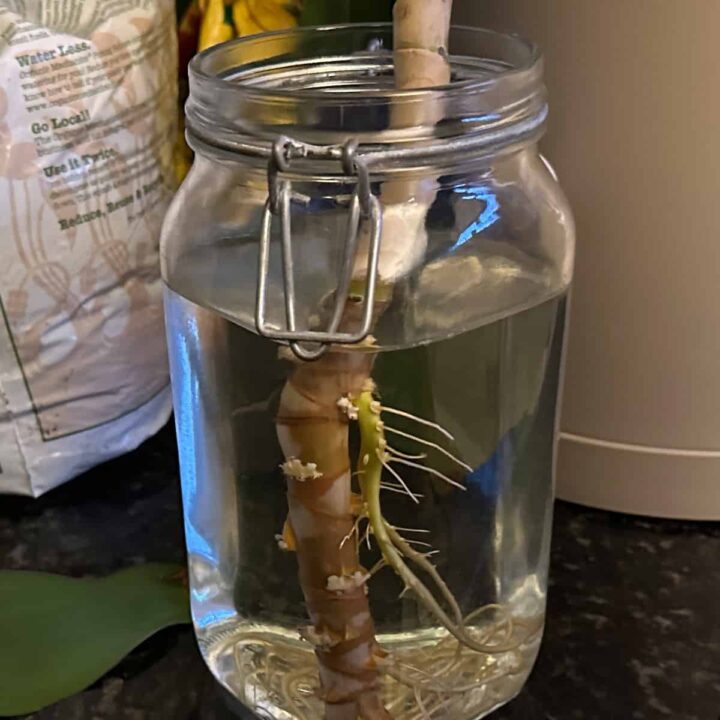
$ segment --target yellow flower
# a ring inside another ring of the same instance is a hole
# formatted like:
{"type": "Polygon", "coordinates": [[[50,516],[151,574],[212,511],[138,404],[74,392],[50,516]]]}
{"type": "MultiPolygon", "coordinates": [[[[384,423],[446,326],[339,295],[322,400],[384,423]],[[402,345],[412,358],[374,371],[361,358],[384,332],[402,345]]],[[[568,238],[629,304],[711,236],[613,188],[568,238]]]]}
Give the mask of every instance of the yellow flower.
{"type": "MultiPolygon", "coordinates": [[[[238,36],[245,36],[260,33],[286,29],[295,27],[298,21],[296,15],[291,12],[292,7],[300,7],[296,2],[295,5],[275,0],[234,0],[232,8],[233,19],[238,36]]],[[[247,63],[259,61],[269,58],[283,55],[292,51],[295,46],[295,40],[291,38],[275,38],[271,37],[242,49],[242,62],[247,63]]]]}
{"type": "Polygon", "coordinates": [[[297,14],[302,4],[296,0],[285,1],[279,0],[233,0],[233,19],[238,35],[248,35],[262,32],[286,29],[297,25],[297,14]]]}
{"type": "Polygon", "coordinates": [[[206,0],[200,4],[203,11],[203,17],[200,32],[198,48],[200,51],[231,39],[234,37],[234,29],[232,25],[226,21],[225,3],[224,0],[206,0]]]}

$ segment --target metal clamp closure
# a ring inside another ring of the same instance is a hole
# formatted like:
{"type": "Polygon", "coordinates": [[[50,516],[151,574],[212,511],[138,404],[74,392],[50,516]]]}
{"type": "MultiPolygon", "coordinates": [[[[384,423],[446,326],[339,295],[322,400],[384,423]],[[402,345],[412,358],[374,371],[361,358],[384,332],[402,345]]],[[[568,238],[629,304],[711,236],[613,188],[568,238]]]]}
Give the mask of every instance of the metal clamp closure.
{"type": "Polygon", "coordinates": [[[295,355],[302,360],[315,360],[322,356],[330,344],[358,344],[367,338],[371,331],[374,307],[382,230],[382,214],[380,202],[371,192],[370,177],[367,165],[357,154],[358,143],[352,140],[342,145],[319,146],[299,142],[287,137],[279,137],[273,145],[268,167],[268,197],[264,209],[260,241],[255,321],[258,334],[271,339],[288,342],[295,355]],[[339,160],[346,174],[357,178],[356,189],[351,201],[341,269],[332,316],[326,330],[298,329],[296,325],[296,300],[291,221],[291,204],[293,200],[308,200],[293,194],[290,180],[280,178],[280,174],[289,170],[293,161],[298,158],[339,160]],[[339,331],[352,281],[362,222],[370,222],[368,258],[360,329],[352,333],[339,331]],[[280,329],[268,323],[266,315],[269,261],[273,219],[277,217],[280,222],[281,252],[286,328],[280,329]]]}

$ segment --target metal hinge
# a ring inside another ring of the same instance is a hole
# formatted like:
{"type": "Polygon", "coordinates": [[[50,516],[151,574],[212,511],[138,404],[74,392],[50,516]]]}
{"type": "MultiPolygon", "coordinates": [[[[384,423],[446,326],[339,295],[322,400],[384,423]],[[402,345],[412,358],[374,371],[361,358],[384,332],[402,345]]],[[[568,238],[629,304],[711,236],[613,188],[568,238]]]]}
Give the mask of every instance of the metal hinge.
{"type": "Polygon", "coordinates": [[[316,360],[322,355],[330,344],[358,344],[368,337],[372,325],[382,229],[382,212],[380,202],[371,192],[368,166],[357,153],[358,142],[352,140],[342,145],[317,146],[296,141],[287,137],[279,137],[274,144],[268,166],[268,199],[265,205],[260,238],[255,323],[259,334],[270,339],[288,342],[295,355],[302,360],[316,360]],[[293,160],[299,158],[338,160],[347,175],[357,179],[356,188],[350,203],[348,226],[333,312],[327,329],[323,331],[297,328],[295,310],[295,285],[291,223],[291,203],[294,198],[290,181],[279,177],[279,173],[288,171],[293,160]],[[361,325],[356,332],[339,332],[352,280],[362,221],[370,223],[370,238],[361,325]],[[281,330],[269,324],[266,317],[268,275],[272,224],[275,217],[280,219],[282,266],[286,328],[281,330]]]}

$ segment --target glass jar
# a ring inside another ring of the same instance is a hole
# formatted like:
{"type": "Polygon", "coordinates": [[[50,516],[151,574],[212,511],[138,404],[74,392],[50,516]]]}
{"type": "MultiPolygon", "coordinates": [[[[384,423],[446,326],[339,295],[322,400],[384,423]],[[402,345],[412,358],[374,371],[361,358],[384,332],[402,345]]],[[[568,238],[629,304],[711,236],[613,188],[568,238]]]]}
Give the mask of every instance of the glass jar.
{"type": "Polygon", "coordinates": [[[547,116],[541,61],[536,48],[514,37],[463,28],[451,31],[452,84],[424,91],[394,91],[391,26],[371,25],[299,30],[238,40],[202,53],[191,64],[187,127],[196,160],[167,217],[162,242],[167,322],[180,458],[193,618],[200,648],[213,674],[240,702],[260,717],[278,719],[478,718],[512,698],[521,688],[537,656],[544,621],[552,508],[554,431],[566,293],[571,279],[574,243],[572,218],[561,190],[536,148],[547,116]]]}

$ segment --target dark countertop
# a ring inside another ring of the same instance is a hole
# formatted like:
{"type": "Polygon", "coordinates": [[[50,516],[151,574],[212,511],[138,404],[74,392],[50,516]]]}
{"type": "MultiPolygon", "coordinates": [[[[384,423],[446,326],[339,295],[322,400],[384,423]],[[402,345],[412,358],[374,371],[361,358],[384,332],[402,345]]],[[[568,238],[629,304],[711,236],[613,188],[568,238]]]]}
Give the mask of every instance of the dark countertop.
{"type": "MultiPolygon", "coordinates": [[[[552,576],[546,635],[538,663],[523,693],[491,717],[496,720],[720,720],[720,525],[640,519],[557,503],[552,558],[552,576]]],[[[0,501],[0,556],[3,568],[44,570],[74,575],[101,574],[142,561],[182,561],[184,552],[174,440],[170,426],[135,452],[107,464],[38,500],[2,497],[0,501]]],[[[199,656],[189,627],[166,629],[147,642],[87,691],[30,716],[34,720],[227,720],[233,717],[199,656]]]]}

